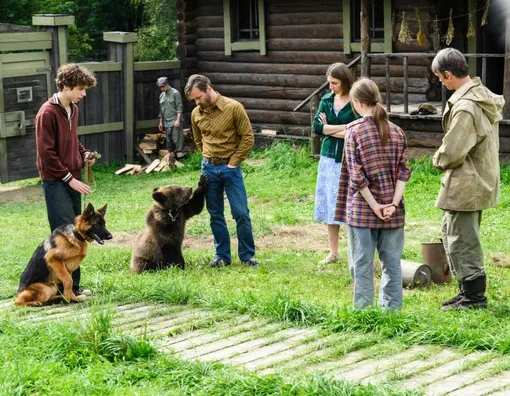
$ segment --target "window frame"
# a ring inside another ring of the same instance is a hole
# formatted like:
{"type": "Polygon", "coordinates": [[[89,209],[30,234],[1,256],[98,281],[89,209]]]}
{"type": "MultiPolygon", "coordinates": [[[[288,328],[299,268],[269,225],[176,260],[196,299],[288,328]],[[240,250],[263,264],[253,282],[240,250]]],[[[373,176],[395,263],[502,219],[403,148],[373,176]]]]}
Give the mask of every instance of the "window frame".
{"type": "MultiPolygon", "coordinates": [[[[377,53],[391,53],[393,48],[392,41],[393,32],[392,23],[392,15],[391,0],[384,0],[384,37],[383,42],[371,42],[370,47],[370,52],[377,53]]],[[[361,42],[352,41],[351,26],[352,26],[351,5],[353,1],[360,1],[358,0],[343,0],[343,30],[344,54],[350,54],[353,52],[361,52],[361,42]]]]}
{"type": "Polygon", "coordinates": [[[266,34],[264,0],[254,0],[257,1],[259,23],[259,38],[254,40],[233,41],[232,37],[231,12],[232,9],[231,4],[232,1],[239,1],[237,0],[223,0],[224,30],[224,49],[225,55],[230,56],[232,52],[241,51],[259,51],[261,55],[266,55],[266,34]]]}

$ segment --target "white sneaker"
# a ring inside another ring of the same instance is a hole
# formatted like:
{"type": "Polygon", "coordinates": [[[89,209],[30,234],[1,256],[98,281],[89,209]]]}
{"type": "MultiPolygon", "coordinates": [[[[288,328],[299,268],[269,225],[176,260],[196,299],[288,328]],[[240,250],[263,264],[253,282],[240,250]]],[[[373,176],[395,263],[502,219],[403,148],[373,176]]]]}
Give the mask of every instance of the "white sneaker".
{"type": "Polygon", "coordinates": [[[179,158],[177,159],[185,157],[186,153],[181,152],[177,152],[176,154],[176,158],[179,158]]]}

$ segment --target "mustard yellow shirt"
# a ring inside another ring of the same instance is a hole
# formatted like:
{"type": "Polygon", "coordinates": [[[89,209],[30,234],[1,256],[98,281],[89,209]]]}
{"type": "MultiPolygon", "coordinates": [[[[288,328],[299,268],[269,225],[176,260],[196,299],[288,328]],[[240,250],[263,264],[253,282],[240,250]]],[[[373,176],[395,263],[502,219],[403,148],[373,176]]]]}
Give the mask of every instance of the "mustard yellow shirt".
{"type": "Polygon", "coordinates": [[[216,104],[211,108],[207,109],[203,109],[198,106],[193,109],[191,116],[193,134],[195,143],[204,157],[229,158],[229,165],[234,166],[239,166],[246,158],[254,143],[254,136],[250,121],[246,112],[242,104],[233,99],[218,94],[216,104]]]}

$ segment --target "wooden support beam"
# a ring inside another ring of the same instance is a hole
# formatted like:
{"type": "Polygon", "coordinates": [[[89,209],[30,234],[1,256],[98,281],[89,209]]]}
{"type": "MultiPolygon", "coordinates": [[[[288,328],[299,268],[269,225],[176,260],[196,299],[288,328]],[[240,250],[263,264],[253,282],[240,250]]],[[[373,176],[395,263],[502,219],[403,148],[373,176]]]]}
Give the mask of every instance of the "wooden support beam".
{"type": "MultiPolygon", "coordinates": [[[[505,101],[505,105],[503,111],[503,119],[510,119],[510,3],[505,1],[506,5],[506,23],[505,46],[505,54],[504,71],[503,75],[504,77],[503,88],[503,92],[505,101]]],[[[501,1],[501,6],[503,3],[501,1]]]]}

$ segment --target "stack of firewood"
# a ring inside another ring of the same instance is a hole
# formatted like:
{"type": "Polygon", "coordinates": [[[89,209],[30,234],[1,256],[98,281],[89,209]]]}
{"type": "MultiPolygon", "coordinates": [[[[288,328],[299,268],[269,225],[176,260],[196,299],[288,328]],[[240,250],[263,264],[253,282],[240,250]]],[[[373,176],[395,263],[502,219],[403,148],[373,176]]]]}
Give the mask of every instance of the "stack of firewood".
{"type": "Polygon", "coordinates": [[[165,133],[153,133],[151,134],[145,134],[138,144],[135,148],[144,164],[127,164],[123,167],[115,172],[116,175],[127,174],[134,175],[138,175],[142,173],[161,172],[167,171],[175,167],[180,167],[184,166],[181,162],[177,161],[174,154],[165,149],[165,133]]]}

